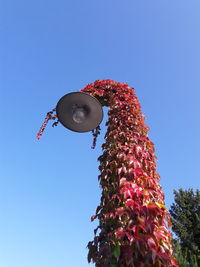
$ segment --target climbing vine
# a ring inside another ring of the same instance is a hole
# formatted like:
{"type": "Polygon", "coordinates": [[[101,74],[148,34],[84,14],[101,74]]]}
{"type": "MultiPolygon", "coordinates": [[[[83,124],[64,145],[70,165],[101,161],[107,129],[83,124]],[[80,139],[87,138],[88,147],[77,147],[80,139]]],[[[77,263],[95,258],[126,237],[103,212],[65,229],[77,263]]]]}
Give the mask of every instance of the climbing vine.
{"type": "Polygon", "coordinates": [[[149,128],[146,126],[139,102],[132,88],[123,83],[119,83],[109,80],[96,81],[92,84],[87,85],[82,91],[94,96],[100,101],[103,106],[109,106],[108,119],[107,124],[108,128],[105,138],[106,142],[102,145],[103,151],[103,155],[99,157],[100,164],[99,169],[100,171],[99,180],[102,190],[101,201],[92,220],[98,218],[99,222],[98,228],[94,231],[95,235],[94,240],[88,243],[89,252],[88,257],[89,262],[94,262],[97,267],[116,266],[132,267],[153,266],[178,266],[172,254],[171,235],[169,228],[170,224],[170,219],[169,214],[164,204],[164,196],[159,181],[160,177],[156,171],[156,167],[154,149],[153,143],[149,140],[148,135],[149,128]]]}
{"type": "MultiPolygon", "coordinates": [[[[100,163],[99,170],[100,170],[99,181],[102,190],[102,194],[100,204],[91,220],[99,219],[99,226],[94,230],[94,239],[88,243],[88,261],[95,263],[95,267],[146,267],[150,266],[161,267],[179,266],[173,256],[173,251],[171,242],[170,223],[170,216],[164,204],[164,196],[162,192],[162,188],[159,183],[160,176],[156,171],[156,167],[154,145],[148,138],[148,133],[149,129],[145,123],[139,102],[133,90],[127,84],[115,82],[111,80],[98,80],[91,84],[87,85],[82,91],[91,95],[97,98],[103,106],[109,106],[107,126],[107,132],[105,136],[105,143],[102,145],[103,153],[98,159],[100,163]]],[[[95,146],[96,138],[99,133],[99,129],[93,132],[94,138],[93,148],[95,146]]]]}

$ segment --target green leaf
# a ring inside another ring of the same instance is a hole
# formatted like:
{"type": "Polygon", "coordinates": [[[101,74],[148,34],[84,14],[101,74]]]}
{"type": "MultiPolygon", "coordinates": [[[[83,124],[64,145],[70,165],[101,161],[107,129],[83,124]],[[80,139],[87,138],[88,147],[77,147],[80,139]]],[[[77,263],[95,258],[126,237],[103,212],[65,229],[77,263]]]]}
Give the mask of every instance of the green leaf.
{"type": "Polygon", "coordinates": [[[115,246],[113,250],[113,254],[117,260],[117,262],[120,256],[120,246],[118,245],[116,246],[115,246]]]}

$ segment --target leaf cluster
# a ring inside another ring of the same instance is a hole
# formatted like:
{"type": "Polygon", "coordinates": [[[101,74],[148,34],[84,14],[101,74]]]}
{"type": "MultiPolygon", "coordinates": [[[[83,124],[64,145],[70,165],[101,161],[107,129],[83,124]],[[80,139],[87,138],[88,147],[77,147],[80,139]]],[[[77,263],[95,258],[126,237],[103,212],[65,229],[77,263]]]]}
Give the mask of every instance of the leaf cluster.
{"type": "Polygon", "coordinates": [[[159,183],[159,176],[156,170],[156,160],[154,145],[148,138],[148,126],[145,124],[139,101],[136,96],[133,89],[126,84],[115,82],[111,80],[97,80],[95,83],[87,85],[82,91],[90,94],[96,97],[102,104],[109,106],[108,119],[106,124],[108,127],[105,138],[106,142],[102,145],[103,153],[99,158],[100,164],[99,169],[100,171],[99,180],[102,191],[101,202],[91,220],[98,219],[100,223],[94,233],[94,240],[88,243],[88,261],[95,263],[96,267],[108,267],[112,266],[131,267],[133,266],[144,267],[178,266],[173,254],[171,239],[169,214],[164,203],[164,196],[162,192],[162,188],[159,183]]]}

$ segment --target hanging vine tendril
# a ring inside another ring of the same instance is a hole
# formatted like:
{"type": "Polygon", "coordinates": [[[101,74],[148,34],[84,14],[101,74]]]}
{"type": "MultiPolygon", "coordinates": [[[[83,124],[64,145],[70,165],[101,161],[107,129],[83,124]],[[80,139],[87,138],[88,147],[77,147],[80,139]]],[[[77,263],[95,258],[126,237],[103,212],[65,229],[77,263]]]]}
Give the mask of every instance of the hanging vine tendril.
{"type": "MultiPolygon", "coordinates": [[[[55,108],[49,112],[47,112],[45,119],[36,137],[36,139],[38,139],[39,140],[43,134],[44,131],[49,121],[50,120],[54,120],[58,117],[56,116],[58,115],[54,114],[56,110],[55,108]]],[[[58,120],[52,124],[52,127],[57,126],[57,125],[59,122],[58,120]]]]}
{"type": "MultiPolygon", "coordinates": [[[[50,120],[54,120],[58,117],[56,116],[58,115],[54,114],[56,110],[55,108],[49,112],[47,112],[45,119],[36,137],[36,139],[38,139],[39,140],[42,136],[45,129],[49,121],[50,120]]],[[[92,130],[93,139],[93,143],[91,148],[94,149],[96,146],[97,138],[100,133],[100,127],[99,125],[96,129],[92,130]]],[[[52,124],[52,127],[54,127],[58,125],[59,121],[58,120],[56,121],[52,124]]]]}
{"type": "Polygon", "coordinates": [[[92,130],[93,138],[93,143],[91,148],[94,149],[95,149],[98,135],[100,134],[100,131],[101,129],[99,125],[96,129],[92,130]]]}

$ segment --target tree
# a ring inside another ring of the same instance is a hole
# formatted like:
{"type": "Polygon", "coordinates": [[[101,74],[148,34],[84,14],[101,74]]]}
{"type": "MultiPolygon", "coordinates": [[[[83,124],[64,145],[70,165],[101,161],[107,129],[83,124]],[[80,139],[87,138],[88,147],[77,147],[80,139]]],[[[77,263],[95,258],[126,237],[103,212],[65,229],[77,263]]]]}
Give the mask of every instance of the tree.
{"type": "Polygon", "coordinates": [[[174,190],[175,199],[174,197],[175,204],[174,202],[171,207],[170,212],[172,219],[172,229],[180,240],[180,244],[182,252],[185,256],[187,253],[187,257],[189,260],[189,255],[192,254],[198,258],[198,262],[200,265],[200,257],[199,259],[200,251],[200,191],[198,190],[195,192],[191,189],[186,190],[180,189],[178,191],[174,190]]]}
{"type": "Polygon", "coordinates": [[[179,267],[199,267],[198,262],[198,256],[193,254],[188,248],[187,248],[183,250],[180,244],[180,243],[179,239],[173,239],[174,255],[176,258],[179,264],[179,267]]]}

